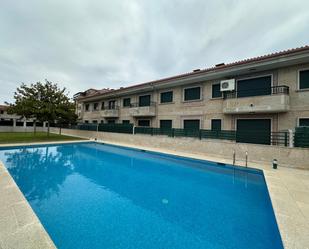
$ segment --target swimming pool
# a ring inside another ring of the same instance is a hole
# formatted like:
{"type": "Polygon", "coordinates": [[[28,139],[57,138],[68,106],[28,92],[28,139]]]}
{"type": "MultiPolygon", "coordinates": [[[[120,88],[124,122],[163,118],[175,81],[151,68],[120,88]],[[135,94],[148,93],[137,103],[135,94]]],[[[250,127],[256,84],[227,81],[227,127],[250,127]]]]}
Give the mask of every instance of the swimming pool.
{"type": "Polygon", "coordinates": [[[127,249],[152,248],[191,249],[195,248],[224,249],[230,248],[245,249],[283,249],[282,244],[262,171],[250,169],[246,170],[209,162],[96,143],[71,143],[73,144],[6,148],[0,149],[0,158],[7,168],[58,248],[92,248],[114,248],[127,249]]]}

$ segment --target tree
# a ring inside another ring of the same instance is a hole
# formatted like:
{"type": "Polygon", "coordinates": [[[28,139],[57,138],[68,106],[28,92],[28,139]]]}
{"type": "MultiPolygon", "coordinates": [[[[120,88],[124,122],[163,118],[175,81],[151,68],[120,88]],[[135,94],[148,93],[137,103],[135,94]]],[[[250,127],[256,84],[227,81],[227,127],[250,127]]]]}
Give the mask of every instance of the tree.
{"type": "Polygon", "coordinates": [[[14,95],[15,103],[11,104],[8,111],[11,113],[15,113],[25,118],[34,118],[34,127],[36,121],[47,122],[48,128],[48,137],[50,130],[50,123],[58,122],[63,124],[64,123],[75,123],[77,117],[75,113],[74,105],[66,94],[66,88],[59,89],[58,85],[46,80],[45,83],[38,82],[29,86],[23,84],[18,88],[14,95]]]}
{"type": "Polygon", "coordinates": [[[59,112],[57,119],[57,124],[58,124],[60,129],[59,130],[60,135],[61,133],[61,129],[63,125],[75,124],[77,119],[77,115],[75,113],[75,104],[71,102],[65,105],[60,108],[61,112],[59,112]]]}

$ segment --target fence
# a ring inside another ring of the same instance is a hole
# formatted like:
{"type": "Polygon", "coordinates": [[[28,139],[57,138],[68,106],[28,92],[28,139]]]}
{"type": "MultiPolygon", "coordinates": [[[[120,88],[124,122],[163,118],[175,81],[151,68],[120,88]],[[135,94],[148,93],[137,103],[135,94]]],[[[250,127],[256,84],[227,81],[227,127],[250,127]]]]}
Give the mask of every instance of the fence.
{"type": "Polygon", "coordinates": [[[93,124],[85,124],[73,125],[69,126],[67,125],[63,125],[60,127],[59,128],[77,129],[81,130],[96,131],[108,132],[123,133],[127,133],[132,134],[133,132],[133,125],[131,124],[95,124],[91,123],[93,124]]]}
{"type": "Polygon", "coordinates": [[[294,141],[295,147],[300,147],[309,148],[309,127],[297,127],[295,130],[294,141]]]}
{"type": "Polygon", "coordinates": [[[229,140],[239,142],[259,144],[279,145],[284,146],[288,146],[289,142],[289,134],[287,131],[277,132],[250,131],[245,131],[223,130],[207,130],[199,129],[201,130],[179,129],[169,129],[146,127],[135,127],[135,133],[138,134],[161,135],[166,135],[172,137],[195,137],[201,139],[218,139],[229,140]]]}
{"type": "Polygon", "coordinates": [[[212,139],[218,139],[235,140],[236,136],[236,132],[234,131],[212,130],[205,130],[199,129],[201,130],[180,129],[172,128],[173,129],[163,128],[141,127],[136,127],[135,129],[135,133],[138,134],[160,135],[166,135],[172,137],[195,137],[201,139],[205,138],[212,139]]]}
{"type": "Polygon", "coordinates": [[[289,133],[288,131],[274,132],[254,131],[237,131],[236,134],[236,142],[252,143],[256,144],[277,145],[284,146],[288,146],[289,144],[289,133]]]}
{"type": "MultiPolygon", "coordinates": [[[[191,129],[167,128],[139,127],[135,127],[131,124],[80,124],[75,126],[61,126],[64,128],[103,132],[127,133],[128,134],[146,134],[154,136],[155,135],[163,135],[171,137],[189,137],[201,139],[213,139],[228,140],[243,143],[263,144],[268,145],[289,146],[290,136],[288,131],[275,132],[253,131],[245,131],[223,130],[209,130],[201,129],[197,130],[191,129]]],[[[295,139],[299,147],[306,147],[306,142],[309,148],[309,131],[308,133],[308,137],[296,136],[295,135],[295,139]]]]}

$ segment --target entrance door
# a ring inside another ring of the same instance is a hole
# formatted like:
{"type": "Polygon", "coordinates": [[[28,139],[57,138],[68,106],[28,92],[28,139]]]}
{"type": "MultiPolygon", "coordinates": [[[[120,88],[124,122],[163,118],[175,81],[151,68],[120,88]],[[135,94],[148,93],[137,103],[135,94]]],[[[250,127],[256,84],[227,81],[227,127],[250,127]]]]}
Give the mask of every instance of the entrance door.
{"type": "Polygon", "coordinates": [[[266,144],[270,144],[271,142],[271,119],[239,119],[238,121],[237,119],[237,124],[236,141],[239,142],[245,143],[266,144]]]}

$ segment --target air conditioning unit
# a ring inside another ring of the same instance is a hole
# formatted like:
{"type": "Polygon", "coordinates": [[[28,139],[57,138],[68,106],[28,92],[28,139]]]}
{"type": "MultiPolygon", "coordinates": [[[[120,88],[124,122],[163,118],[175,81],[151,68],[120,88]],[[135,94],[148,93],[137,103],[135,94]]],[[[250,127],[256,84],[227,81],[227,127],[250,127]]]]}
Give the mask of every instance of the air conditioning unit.
{"type": "Polygon", "coordinates": [[[222,80],[220,83],[220,91],[231,91],[235,90],[235,79],[229,79],[227,80],[222,80]]]}

